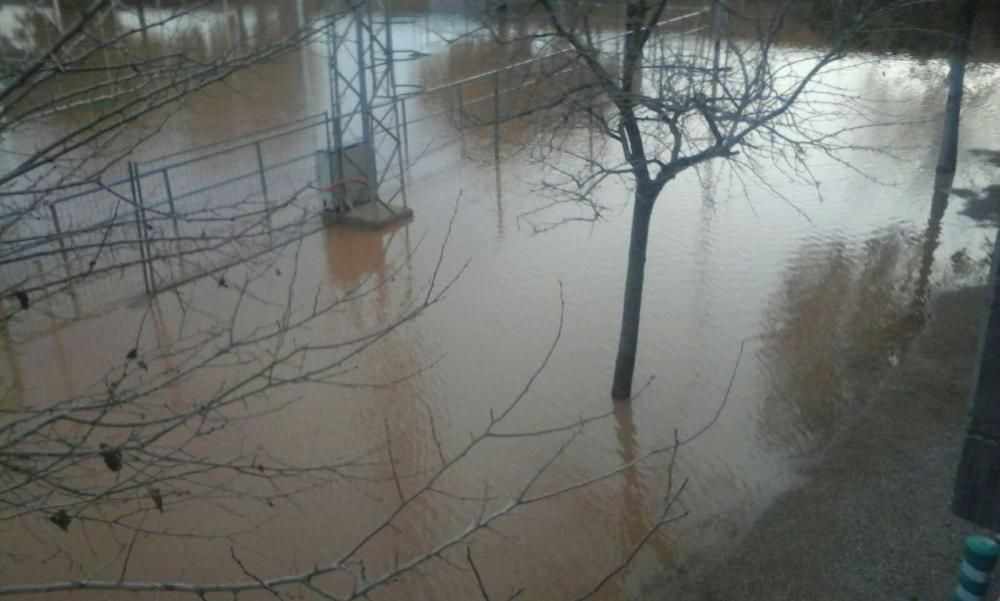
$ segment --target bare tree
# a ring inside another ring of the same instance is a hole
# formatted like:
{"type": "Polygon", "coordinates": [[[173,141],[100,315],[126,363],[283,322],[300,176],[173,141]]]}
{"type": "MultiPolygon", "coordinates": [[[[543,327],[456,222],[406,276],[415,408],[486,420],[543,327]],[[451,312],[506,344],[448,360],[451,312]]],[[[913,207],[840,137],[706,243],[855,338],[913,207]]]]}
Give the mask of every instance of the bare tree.
{"type": "MultiPolygon", "coordinates": [[[[712,11],[683,10],[668,0],[630,0],[615,4],[539,0],[537,9],[520,12],[522,37],[547,50],[546,62],[534,79],[545,82],[545,89],[534,89],[536,100],[515,116],[544,113],[537,121],[542,144],[536,154],[556,174],[544,184],[557,198],[543,208],[570,203],[585,208],[585,214],[570,219],[598,220],[606,209],[594,194],[609,178],[623,178],[633,187],[631,229],[619,342],[611,394],[620,401],[632,396],[650,224],[653,210],[665,186],[685,171],[721,159],[752,178],[762,176],[761,161],[770,161],[797,177],[815,183],[806,158],[810,152],[835,156],[838,149],[850,145],[849,133],[874,124],[864,118],[855,99],[822,82],[822,75],[843,63],[857,43],[892,28],[894,10],[921,2],[872,0],[796,2],[712,2],[712,11]],[[789,51],[778,47],[790,21],[805,14],[821,16],[815,26],[821,42],[814,47],[789,51]],[[620,149],[620,153],[590,154],[579,150],[578,131],[595,128],[620,149]]],[[[501,4],[503,20],[485,21],[500,41],[510,38],[502,33],[514,17],[506,2],[501,4]]]]}

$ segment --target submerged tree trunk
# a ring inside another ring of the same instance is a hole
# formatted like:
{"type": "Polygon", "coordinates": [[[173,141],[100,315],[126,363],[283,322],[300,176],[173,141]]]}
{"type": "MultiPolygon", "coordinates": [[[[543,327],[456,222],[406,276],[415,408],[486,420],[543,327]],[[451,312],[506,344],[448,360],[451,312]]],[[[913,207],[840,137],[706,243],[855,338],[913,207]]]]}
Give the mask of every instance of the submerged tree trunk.
{"type": "Polygon", "coordinates": [[[637,351],[646,258],[650,221],[656,193],[647,186],[640,184],[635,192],[629,249],[620,337],[612,389],[612,398],[616,400],[625,400],[631,398],[634,369],[637,351]]]}

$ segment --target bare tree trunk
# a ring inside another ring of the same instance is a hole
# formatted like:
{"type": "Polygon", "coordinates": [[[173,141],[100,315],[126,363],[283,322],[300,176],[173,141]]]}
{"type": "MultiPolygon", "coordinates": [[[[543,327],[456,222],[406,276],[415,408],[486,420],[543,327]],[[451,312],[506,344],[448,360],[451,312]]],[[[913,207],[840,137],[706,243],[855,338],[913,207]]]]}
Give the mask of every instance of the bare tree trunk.
{"type": "MultiPolygon", "coordinates": [[[[955,481],[951,508],[955,514],[978,525],[994,530],[1000,528],[1000,452],[997,447],[1000,442],[1000,236],[998,234],[994,248],[989,286],[986,322],[981,335],[977,370],[975,376],[970,420],[955,481]]],[[[937,169],[939,174],[953,174],[956,162],[959,115],[965,66],[969,51],[969,39],[980,0],[966,0],[963,5],[960,24],[955,37],[955,48],[949,79],[948,110],[946,114],[943,144],[937,169]]]]}
{"type": "Polygon", "coordinates": [[[621,329],[612,390],[612,398],[616,400],[625,400],[631,398],[634,368],[637,351],[648,237],[651,215],[657,193],[640,184],[636,189],[634,201],[621,329]]]}
{"type": "Polygon", "coordinates": [[[997,448],[1000,443],[1000,236],[998,234],[994,249],[986,323],[981,334],[979,360],[974,380],[975,384],[972,397],[972,416],[964,443],[955,481],[951,509],[957,516],[994,531],[1000,528],[1000,453],[997,448]]]}

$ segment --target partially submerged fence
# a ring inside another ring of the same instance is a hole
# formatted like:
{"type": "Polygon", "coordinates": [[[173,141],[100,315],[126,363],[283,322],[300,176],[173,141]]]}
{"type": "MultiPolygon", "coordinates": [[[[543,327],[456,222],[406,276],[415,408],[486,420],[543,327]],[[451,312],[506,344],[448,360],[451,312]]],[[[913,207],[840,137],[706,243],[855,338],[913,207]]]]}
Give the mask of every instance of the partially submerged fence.
{"type": "Polygon", "coordinates": [[[0,244],[0,283],[4,291],[34,294],[87,280],[88,285],[76,291],[107,298],[112,289],[117,293],[153,292],[220,268],[238,256],[278,243],[298,230],[321,206],[307,190],[315,175],[314,152],[326,143],[328,115],[320,113],[234,140],[188,150],[143,162],[127,162],[125,176],[84,182],[69,193],[51,200],[43,194],[25,194],[20,198],[6,198],[7,205],[22,209],[5,216],[4,238],[0,244]]]}
{"type": "MultiPolygon", "coordinates": [[[[86,280],[89,285],[73,290],[101,301],[142,291],[152,293],[219,270],[301,235],[322,205],[309,189],[316,176],[315,154],[319,148],[331,148],[330,115],[324,112],[231,140],[174,153],[146,162],[128,162],[124,176],[84,182],[53,200],[45,193],[25,194],[20,198],[4,197],[6,207],[18,207],[0,218],[0,293],[42,294],[86,280]]],[[[586,68],[572,53],[564,50],[545,54],[469,77],[391,99],[400,104],[407,158],[409,163],[409,126],[446,114],[456,129],[492,125],[495,146],[499,145],[499,124],[532,111],[546,95],[522,93],[556,86],[554,77],[562,87],[587,77],[586,68]],[[441,108],[408,119],[408,103],[418,96],[441,108]]],[[[687,12],[657,24],[684,34],[705,30],[707,10],[687,12]]],[[[614,35],[603,42],[620,43],[621,35],[614,35]]]]}

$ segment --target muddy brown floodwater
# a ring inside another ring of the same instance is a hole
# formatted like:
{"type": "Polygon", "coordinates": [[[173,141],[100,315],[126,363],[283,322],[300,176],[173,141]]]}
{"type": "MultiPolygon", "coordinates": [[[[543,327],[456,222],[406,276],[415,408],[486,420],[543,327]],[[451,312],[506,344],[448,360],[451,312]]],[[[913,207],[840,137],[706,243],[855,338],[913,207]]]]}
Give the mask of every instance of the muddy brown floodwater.
{"type": "MultiPolygon", "coordinates": [[[[585,427],[540,484],[541,490],[587,479],[713,424],[677,455],[676,474],[688,481],[677,510],[688,514],[656,535],[628,568],[601,590],[600,599],[641,599],[653,576],[719,553],[796,482],[803,459],[814,458],[845,416],[857,408],[857,386],[874,372],[891,369],[922,322],[923,292],[978,282],[992,231],[950,209],[933,244],[926,234],[947,61],[898,55],[857,55],[828,81],[875,102],[899,124],[859,134],[861,142],[892,146],[897,156],[845,153],[875,179],[822,155],[810,159],[818,191],[764,164],[763,177],[774,189],[711,163],[668,184],[653,217],[637,378],[649,383],[638,400],[585,427]]],[[[561,284],[565,300],[564,329],[553,358],[509,420],[509,429],[543,429],[607,411],[628,237],[627,189],[618,183],[601,188],[602,201],[614,208],[600,224],[569,224],[538,235],[519,217],[544,201],[538,185],[544,169],[518,146],[526,136],[516,121],[502,128],[501,164],[493,164],[492,129],[459,129],[444,115],[411,127],[408,191],[414,222],[382,233],[329,227],[282,251],[254,283],[257,297],[245,302],[241,328],[269,321],[290,283],[301,303],[370,283],[381,284],[368,296],[318,320],[305,336],[313,343],[346,339],[391,323],[401,307],[424,295],[454,208],[458,209],[440,272],[448,277],[470,263],[443,301],[360,356],[339,387],[302,384],[267,402],[297,401],[282,411],[233,427],[201,450],[222,453],[242,445],[290,461],[327,462],[383,446],[388,429],[406,488],[437,464],[436,434],[446,449],[456,449],[518,394],[542,360],[558,329],[561,284]]],[[[256,576],[275,576],[342,553],[393,507],[396,491],[385,463],[369,467],[376,480],[342,479],[269,504],[240,501],[228,512],[222,503],[180,499],[164,513],[145,512],[140,527],[178,536],[137,535],[126,573],[130,580],[221,580],[246,578],[229,558],[231,546],[256,576]]],[[[573,598],[624,558],[652,524],[665,491],[667,458],[660,456],[624,474],[517,512],[473,540],[485,584],[499,596],[524,586],[527,599],[573,598]]],[[[169,344],[184,320],[209,319],[184,313],[172,293],[147,301],[131,293],[92,302],[78,319],[58,311],[15,324],[3,332],[3,381],[11,402],[39,405],[93,389],[135,344],[169,344]]],[[[326,109],[328,91],[323,48],[311,47],[233,77],[231,84],[200,92],[156,140],[139,148],[145,158],[238,135],[326,109]]],[[[117,579],[122,571],[122,538],[93,525],[60,532],[42,516],[30,514],[4,526],[0,579],[9,583],[81,577],[117,579]]],[[[446,46],[426,30],[459,32],[466,24],[459,13],[418,13],[396,25],[396,46],[428,52],[428,57],[400,64],[399,81],[430,86],[493,68],[496,55],[476,44],[446,46]]],[[[566,437],[494,440],[466,459],[447,484],[467,494],[512,494],[539,468],[566,437]]],[[[978,190],[996,181],[995,167],[966,151],[1000,148],[1000,64],[982,60],[969,72],[957,187],[978,190]]],[[[391,565],[450,536],[476,512],[468,503],[443,499],[413,506],[364,556],[369,570],[391,565]]],[[[239,23],[232,7],[196,13],[197,29],[207,42],[226,29],[291,28],[310,8],[301,3],[237,2],[239,23]]],[[[380,594],[384,599],[470,599],[477,594],[472,575],[435,560],[380,594]]],[[[203,279],[183,289],[186,298],[223,315],[237,292],[203,279]]],[[[184,404],[227,379],[216,369],[166,391],[164,403],[184,404]]],[[[408,107],[415,117],[437,111],[437,103],[417,99],[408,107]]],[[[777,51],[794,57],[802,48],[786,45],[777,51]]]]}

